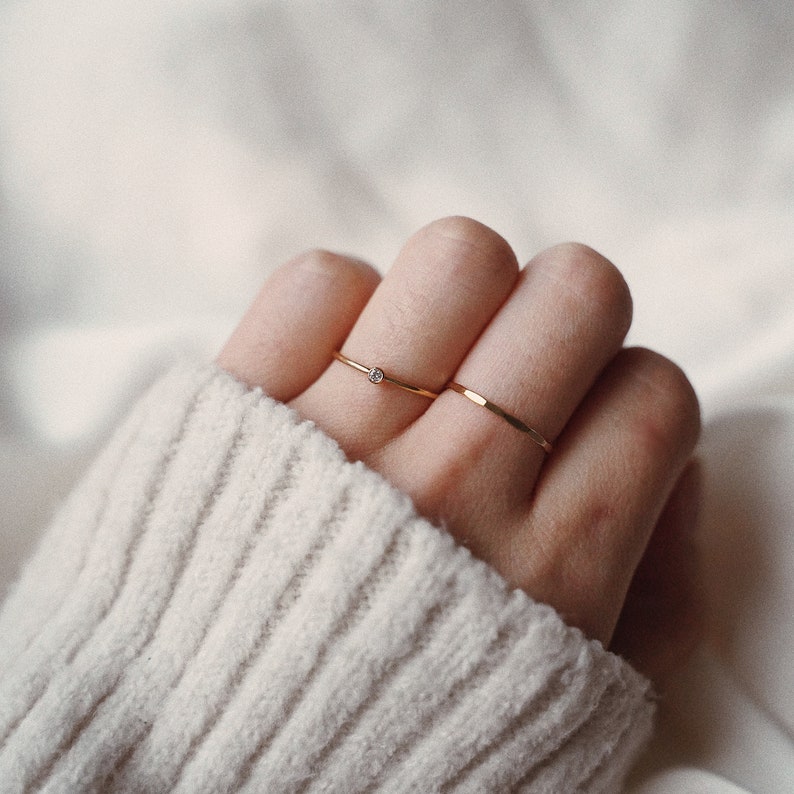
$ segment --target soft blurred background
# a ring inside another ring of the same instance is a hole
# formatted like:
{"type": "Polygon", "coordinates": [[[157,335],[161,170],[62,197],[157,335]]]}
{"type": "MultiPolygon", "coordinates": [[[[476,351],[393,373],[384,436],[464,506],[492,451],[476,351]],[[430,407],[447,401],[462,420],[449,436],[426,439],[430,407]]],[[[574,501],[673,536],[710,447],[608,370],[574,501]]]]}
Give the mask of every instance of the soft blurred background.
{"type": "Polygon", "coordinates": [[[466,213],[492,226],[510,241],[522,261],[552,243],[574,238],[598,248],[624,270],[636,302],[631,342],[654,347],[682,364],[700,393],[706,424],[702,453],[710,475],[703,536],[710,623],[708,644],[664,697],[662,733],[636,782],[637,791],[791,791],[794,778],[794,532],[794,137],[794,6],[787,2],[495,2],[328,2],[247,0],[104,0],[0,0],[0,594],[4,593],[55,506],[134,397],[177,356],[214,354],[268,271],[303,248],[320,246],[364,256],[385,271],[406,236],[437,216],[466,213]]]}

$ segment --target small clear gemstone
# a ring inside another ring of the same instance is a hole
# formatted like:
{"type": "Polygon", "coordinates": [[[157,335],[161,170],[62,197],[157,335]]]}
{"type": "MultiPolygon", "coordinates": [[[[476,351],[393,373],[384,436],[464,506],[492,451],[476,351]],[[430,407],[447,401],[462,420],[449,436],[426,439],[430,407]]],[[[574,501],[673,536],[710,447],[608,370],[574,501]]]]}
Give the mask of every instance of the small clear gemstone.
{"type": "Polygon", "coordinates": [[[384,378],[384,374],[382,370],[376,367],[369,369],[368,378],[372,383],[376,384],[381,382],[384,378]]]}

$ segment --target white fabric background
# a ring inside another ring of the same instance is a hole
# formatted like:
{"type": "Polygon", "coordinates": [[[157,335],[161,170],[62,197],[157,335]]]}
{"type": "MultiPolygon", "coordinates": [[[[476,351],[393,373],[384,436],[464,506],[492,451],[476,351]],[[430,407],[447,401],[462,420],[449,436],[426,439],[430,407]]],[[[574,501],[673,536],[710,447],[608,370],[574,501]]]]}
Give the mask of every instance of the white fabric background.
{"type": "Polygon", "coordinates": [[[105,0],[0,0],[0,547],[0,592],[4,590],[55,505],[125,406],[166,364],[184,350],[214,353],[268,270],[304,247],[321,246],[363,255],[385,270],[405,237],[436,216],[470,214],[501,232],[524,260],[545,246],[568,238],[590,243],[623,268],[636,300],[631,342],[653,347],[681,362],[701,395],[706,423],[702,452],[709,474],[704,535],[710,615],[709,642],[665,699],[663,730],[637,781],[637,791],[790,791],[794,777],[794,638],[794,495],[794,110],[794,10],[785,2],[459,2],[278,2],[230,0],[105,0]]]}

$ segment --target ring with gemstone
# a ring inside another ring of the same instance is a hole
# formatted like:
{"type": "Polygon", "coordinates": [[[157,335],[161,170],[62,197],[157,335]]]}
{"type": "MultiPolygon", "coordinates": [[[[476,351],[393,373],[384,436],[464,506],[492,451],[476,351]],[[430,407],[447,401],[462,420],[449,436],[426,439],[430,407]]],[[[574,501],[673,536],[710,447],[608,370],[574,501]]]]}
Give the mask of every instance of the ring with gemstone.
{"type": "Polygon", "coordinates": [[[409,384],[385,374],[381,368],[377,367],[368,367],[353,360],[347,357],[338,351],[333,351],[333,358],[367,375],[370,382],[374,384],[386,382],[406,391],[433,399],[438,398],[438,394],[420,387],[409,384]]]}
{"type": "Polygon", "coordinates": [[[456,392],[462,395],[478,405],[485,407],[493,413],[507,421],[511,425],[517,429],[529,435],[531,439],[547,453],[551,452],[553,447],[541,434],[481,395],[455,382],[450,382],[446,384],[445,388],[456,392]]]}

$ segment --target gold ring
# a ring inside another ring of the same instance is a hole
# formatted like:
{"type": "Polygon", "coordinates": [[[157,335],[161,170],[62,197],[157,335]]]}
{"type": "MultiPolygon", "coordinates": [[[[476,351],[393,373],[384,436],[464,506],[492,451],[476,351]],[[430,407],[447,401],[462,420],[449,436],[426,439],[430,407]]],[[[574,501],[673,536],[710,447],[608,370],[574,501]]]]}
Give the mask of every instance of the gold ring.
{"type": "Polygon", "coordinates": [[[386,375],[382,369],[378,367],[368,367],[352,360],[348,358],[338,351],[334,351],[333,355],[335,359],[361,372],[367,374],[369,381],[374,384],[378,384],[385,381],[401,389],[423,396],[433,399],[438,398],[438,394],[420,387],[408,384],[395,378],[386,375]]]}
{"type": "Polygon", "coordinates": [[[511,425],[526,434],[547,453],[551,452],[553,447],[541,434],[487,399],[481,395],[455,382],[449,382],[445,388],[456,392],[466,397],[475,403],[486,408],[498,416],[504,419],[511,425]]]}

